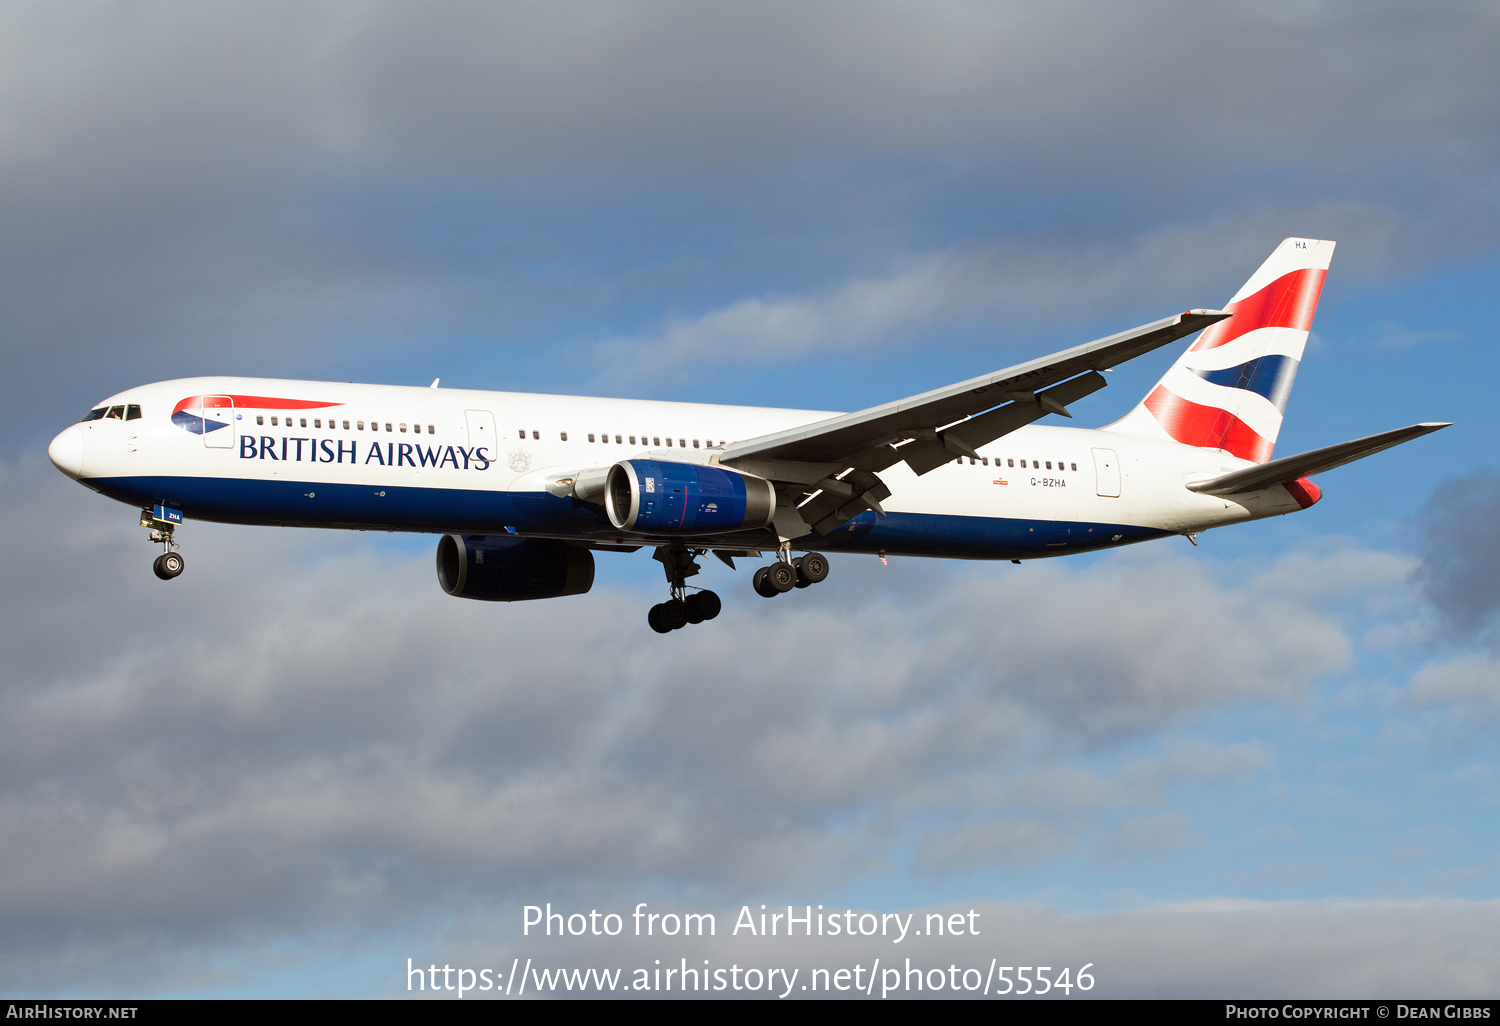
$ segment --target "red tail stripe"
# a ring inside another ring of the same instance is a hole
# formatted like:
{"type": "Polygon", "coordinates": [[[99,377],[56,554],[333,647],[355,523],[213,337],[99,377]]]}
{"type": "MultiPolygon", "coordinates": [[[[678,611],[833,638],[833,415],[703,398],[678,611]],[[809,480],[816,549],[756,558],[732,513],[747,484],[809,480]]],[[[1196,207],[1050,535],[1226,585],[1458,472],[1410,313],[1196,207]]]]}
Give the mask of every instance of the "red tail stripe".
{"type": "Polygon", "coordinates": [[[235,407],[262,409],[318,409],[342,405],[341,403],[297,400],[271,397],[242,395],[201,395],[187,397],[179,402],[174,409],[173,414],[189,408],[228,408],[229,404],[221,400],[230,399],[235,407]]]}
{"type": "Polygon", "coordinates": [[[1234,316],[1209,327],[1192,347],[1193,351],[1211,349],[1221,346],[1250,331],[1266,327],[1283,327],[1306,331],[1310,329],[1326,273],[1324,269],[1305,268],[1283,275],[1257,292],[1227,306],[1234,316]]]}
{"type": "Polygon", "coordinates": [[[1172,438],[1181,443],[1196,446],[1222,449],[1237,457],[1259,463],[1268,462],[1275,443],[1263,437],[1226,410],[1199,405],[1183,398],[1158,385],[1143,403],[1172,438]]]}

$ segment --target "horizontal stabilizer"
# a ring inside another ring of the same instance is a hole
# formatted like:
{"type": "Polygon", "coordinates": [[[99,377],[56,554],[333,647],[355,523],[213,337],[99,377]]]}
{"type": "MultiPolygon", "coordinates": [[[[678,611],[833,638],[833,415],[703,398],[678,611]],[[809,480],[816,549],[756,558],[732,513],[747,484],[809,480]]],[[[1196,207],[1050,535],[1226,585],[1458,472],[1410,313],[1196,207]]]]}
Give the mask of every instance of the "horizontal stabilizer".
{"type": "Polygon", "coordinates": [[[1421,423],[1291,456],[1187,485],[1194,492],[1218,495],[1227,495],[1258,490],[1327,471],[1446,427],[1449,423],[1421,423]]]}

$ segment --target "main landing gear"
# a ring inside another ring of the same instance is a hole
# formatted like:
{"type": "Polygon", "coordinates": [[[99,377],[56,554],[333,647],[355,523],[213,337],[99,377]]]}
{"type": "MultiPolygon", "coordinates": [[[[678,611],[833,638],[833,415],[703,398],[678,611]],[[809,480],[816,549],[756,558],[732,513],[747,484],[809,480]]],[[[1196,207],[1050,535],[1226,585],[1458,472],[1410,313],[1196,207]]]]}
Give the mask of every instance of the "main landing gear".
{"type": "Polygon", "coordinates": [[[830,567],[825,555],[815,552],[811,552],[793,560],[786,559],[786,553],[776,562],[758,569],[752,579],[752,586],[757,593],[764,597],[770,598],[797,588],[804,588],[827,579],[830,567]]]}
{"type": "Polygon", "coordinates": [[[722,604],[717,594],[706,589],[687,594],[686,578],[698,574],[700,570],[694,557],[701,553],[679,546],[659,546],[654,557],[663,564],[672,596],[668,601],[652,607],[648,614],[648,624],[658,633],[664,633],[715,618],[721,610],[722,604]]]}
{"type": "Polygon", "coordinates": [[[163,545],[163,553],[153,561],[153,571],[158,578],[164,580],[174,579],[182,573],[185,567],[184,557],[176,550],[177,546],[174,537],[175,523],[164,518],[167,515],[174,515],[180,520],[181,514],[174,510],[166,510],[158,506],[155,510],[143,510],[140,519],[140,526],[150,528],[149,539],[151,543],[163,545]],[[158,516],[157,510],[162,512],[163,516],[158,516]]]}

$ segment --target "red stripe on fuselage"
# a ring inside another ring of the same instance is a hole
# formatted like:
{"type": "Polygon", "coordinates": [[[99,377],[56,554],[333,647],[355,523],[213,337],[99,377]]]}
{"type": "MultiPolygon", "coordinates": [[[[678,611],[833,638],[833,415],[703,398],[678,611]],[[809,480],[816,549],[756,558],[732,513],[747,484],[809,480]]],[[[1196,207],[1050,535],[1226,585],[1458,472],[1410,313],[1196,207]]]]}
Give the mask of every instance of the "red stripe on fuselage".
{"type": "Polygon", "coordinates": [[[1282,327],[1305,331],[1309,330],[1327,271],[1323,269],[1306,268],[1291,272],[1275,280],[1257,292],[1226,307],[1235,315],[1206,329],[1192,347],[1193,351],[1217,348],[1251,331],[1266,327],[1282,327]]]}
{"type": "Polygon", "coordinates": [[[188,397],[179,402],[172,412],[177,413],[189,408],[229,408],[231,404],[237,408],[268,409],[318,409],[343,405],[339,403],[286,399],[273,397],[238,395],[199,395],[188,397]]]}
{"type": "Polygon", "coordinates": [[[1275,443],[1264,438],[1226,410],[1199,405],[1179,396],[1162,386],[1157,386],[1143,404],[1174,440],[1187,445],[1221,449],[1239,458],[1263,464],[1269,460],[1275,443]]]}

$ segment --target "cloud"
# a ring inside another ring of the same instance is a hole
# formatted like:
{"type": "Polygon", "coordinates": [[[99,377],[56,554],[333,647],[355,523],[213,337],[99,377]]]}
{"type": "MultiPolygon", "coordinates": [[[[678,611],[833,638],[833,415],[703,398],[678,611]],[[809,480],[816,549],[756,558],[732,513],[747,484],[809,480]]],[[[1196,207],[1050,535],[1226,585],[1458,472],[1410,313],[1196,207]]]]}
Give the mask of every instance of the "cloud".
{"type": "Polygon", "coordinates": [[[1500,476],[1493,467],[1486,466],[1438,485],[1416,519],[1422,535],[1422,561],[1415,574],[1419,586],[1446,619],[1447,628],[1458,635],[1472,637],[1482,632],[1500,604],[1500,476]]]}
{"type": "Polygon", "coordinates": [[[30,437],[60,409],[79,409],[170,357],[174,372],[414,379],[457,370],[499,383],[558,387],[557,355],[632,369],[634,389],[679,357],[728,364],[748,347],[781,366],[813,354],[841,355],[892,346],[915,353],[954,333],[973,340],[1007,317],[1021,335],[1062,318],[1153,318],[1181,303],[1220,303],[1284,235],[1338,237],[1343,281],[1387,280],[1490,249],[1500,234],[1489,192],[1497,140],[1483,99],[1494,76],[1483,10],[1456,7],[1416,18],[1398,8],[1335,4],[1293,17],[1170,3],[1035,8],[752,5],[440,5],[417,14],[398,4],[246,5],[202,9],[163,3],[67,16],[47,5],[9,5],[0,16],[0,303],[8,313],[0,347],[17,382],[0,407],[0,431],[30,437]],[[1440,72],[1413,54],[1443,52],[1440,72]]]}
{"type": "Polygon", "coordinates": [[[643,626],[644,598],[607,587],[581,599],[499,606],[449,599],[433,584],[430,556],[375,548],[350,535],[193,525],[182,532],[189,572],[169,585],[155,580],[132,513],[36,466],[3,468],[8,515],[45,519],[67,544],[40,548],[13,533],[3,557],[13,579],[35,579],[36,588],[5,593],[7,683],[0,710],[13,732],[0,757],[1,948],[78,952],[70,938],[85,930],[101,944],[146,933],[166,944],[231,944],[237,935],[388,927],[473,895],[622,893],[644,878],[669,879],[684,893],[820,885],[886,868],[897,836],[915,841],[914,870],[947,873],[1040,863],[1094,842],[1101,810],[1146,814],[1110,843],[1132,849],[1170,834],[1150,811],[1178,784],[1256,772],[1269,758],[1258,745],[1183,744],[1142,762],[1127,747],[1205,709],[1297,702],[1319,675],[1344,665],[1350,645],[1339,623],[1302,598],[1268,595],[1251,580],[1223,583],[1184,560],[1131,558],[1082,571],[1043,565],[933,575],[933,563],[836,560],[835,581],[792,602],[768,603],[724,586],[726,611],[708,627],[662,639],[643,626]],[[1075,755],[1137,765],[1114,783],[1074,764],[1075,755]]]}

